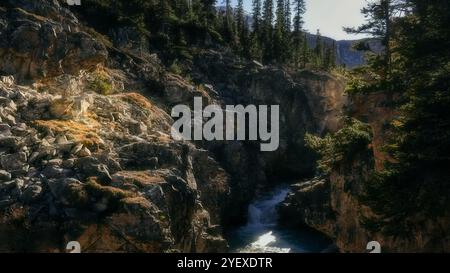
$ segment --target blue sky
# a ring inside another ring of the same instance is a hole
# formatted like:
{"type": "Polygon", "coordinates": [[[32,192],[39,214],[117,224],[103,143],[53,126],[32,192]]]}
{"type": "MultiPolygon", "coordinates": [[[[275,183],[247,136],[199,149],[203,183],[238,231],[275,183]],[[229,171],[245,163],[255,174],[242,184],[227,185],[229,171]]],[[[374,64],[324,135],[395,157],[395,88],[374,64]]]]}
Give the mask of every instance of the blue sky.
{"type": "MultiPolygon", "coordinates": [[[[304,28],[309,32],[314,33],[319,29],[323,35],[339,40],[364,38],[364,36],[351,35],[346,33],[342,30],[342,27],[347,26],[355,27],[358,26],[364,22],[364,17],[360,12],[361,8],[365,6],[366,0],[306,0],[307,10],[305,16],[305,24],[304,28]]],[[[252,0],[244,0],[245,7],[248,12],[251,12],[251,6],[252,0]]],[[[218,0],[217,3],[221,4],[222,0],[218,0]]],[[[233,0],[234,4],[236,4],[238,0],[233,0]]]]}

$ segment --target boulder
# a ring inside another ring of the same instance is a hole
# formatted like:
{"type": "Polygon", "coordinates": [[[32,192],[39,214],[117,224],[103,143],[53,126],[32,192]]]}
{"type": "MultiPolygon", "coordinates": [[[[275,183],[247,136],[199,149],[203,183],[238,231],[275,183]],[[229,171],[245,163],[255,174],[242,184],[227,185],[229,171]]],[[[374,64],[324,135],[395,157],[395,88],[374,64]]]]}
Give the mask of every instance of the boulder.
{"type": "Polygon", "coordinates": [[[26,164],[27,158],[27,154],[23,152],[19,152],[17,153],[5,155],[0,156],[0,162],[2,167],[7,171],[12,171],[19,170],[23,169],[26,164]]]}
{"type": "Polygon", "coordinates": [[[9,148],[14,151],[18,149],[19,147],[20,142],[19,138],[15,137],[16,136],[1,136],[0,134],[0,147],[4,147],[9,148]]]}
{"type": "Polygon", "coordinates": [[[96,158],[89,156],[85,157],[79,158],[75,161],[74,165],[77,170],[82,176],[87,177],[92,177],[90,176],[97,177],[103,181],[111,181],[112,179],[109,173],[108,167],[104,164],[100,163],[96,158]]]}
{"type": "Polygon", "coordinates": [[[70,176],[71,172],[71,170],[63,169],[56,165],[48,165],[42,172],[42,173],[45,177],[49,179],[56,178],[64,178],[70,176]]]}
{"type": "Polygon", "coordinates": [[[42,191],[42,187],[39,185],[30,185],[24,190],[22,194],[21,199],[24,203],[31,203],[37,200],[38,200],[41,195],[42,191]]]}
{"type": "Polygon", "coordinates": [[[164,94],[168,102],[173,105],[181,103],[188,103],[188,104],[192,103],[195,95],[195,87],[185,82],[180,76],[173,74],[168,74],[166,77],[166,82],[164,92],[164,94]]]}
{"type": "Polygon", "coordinates": [[[11,180],[11,173],[8,172],[3,170],[0,170],[0,181],[7,181],[11,180]]]}
{"type": "Polygon", "coordinates": [[[72,178],[67,178],[63,179],[52,179],[48,181],[48,185],[53,196],[57,200],[63,205],[69,207],[85,207],[88,203],[88,196],[83,183],[76,179],[72,178]]]}

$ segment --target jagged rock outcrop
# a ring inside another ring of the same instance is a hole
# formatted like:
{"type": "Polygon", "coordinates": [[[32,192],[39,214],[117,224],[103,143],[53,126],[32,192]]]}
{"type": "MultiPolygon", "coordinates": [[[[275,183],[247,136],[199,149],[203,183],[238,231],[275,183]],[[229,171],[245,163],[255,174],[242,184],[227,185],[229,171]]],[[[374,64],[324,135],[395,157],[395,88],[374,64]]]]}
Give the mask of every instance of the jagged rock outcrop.
{"type": "Polygon", "coordinates": [[[371,241],[377,241],[381,244],[383,252],[448,252],[450,245],[449,220],[445,218],[431,220],[423,216],[422,225],[416,229],[410,237],[395,237],[373,231],[363,222],[374,215],[370,208],[363,204],[360,198],[364,192],[364,186],[369,176],[373,170],[382,170],[384,161],[391,160],[382,150],[389,133],[386,124],[391,122],[396,113],[390,106],[393,99],[381,94],[373,94],[361,96],[353,96],[347,110],[349,114],[367,122],[371,126],[373,137],[369,154],[360,153],[350,162],[342,163],[331,171],[328,176],[292,185],[292,192],[279,208],[282,222],[286,224],[297,226],[307,226],[320,231],[332,238],[339,249],[345,252],[365,252],[367,243],[371,241]]]}
{"type": "Polygon", "coordinates": [[[104,45],[79,28],[77,19],[74,15],[59,5],[57,1],[46,1],[42,3],[34,1],[7,1],[6,6],[0,9],[0,57],[2,61],[0,65],[0,70],[3,74],[12,75],[19,81],[60,75],[64,73],[76,73],[81,69],[89,68],[106,61],[107,53],[104,45]]]}
{"type": "Polygon", "coordinates": [[[3,80],[0,84],[2,109],[0,116],[2,129],[0,159],[2,171],[0,199],[2,213],[0,251],[60,251],[64,249],[63,243],[68,240],[79,240],[85,251],[162,251],[173,249],[184,251],[216,251],[225,249],[226,242],[209,231],[219,224],[219,200],[228,193],[227,175],[215,161],[202,151],[187,143],[175,143],[169,138],[170,119],[165,112],[137,93],[127,93],[111,96],[89,93],[62,99],[57,96],[12,84],[6,85],[3,80]],[[34,246],[23,246],[16,240],[19,234],[29,233],[28,241],[34,246]],[[41,236],[54,230],[53,239],[43,240],[41,236]],[[215,214],[212,218],[206,208],[215,214]],[[54,107],[67,111],[54,111],[54,107]]]}
{"type": "Polygon", "coordinates": [[[232,191],[233,205],[228,211],[232,220],[242,219],[242,213],[255,192],[255,188],[274,183],[279,180],[310,175],[314,170],[314,157],[309,150],[305,148],[304,136],[306,132],[313,132],[319,134],[336,130],[340,125],[339,117],[347,99],[344,93],[344,81],[338,77],[326,73],[306,71],[287,71],[281,68],[263,66],[253,62],[240,61],[231,54],[211,50],[207,50],[195,57],[191,73],[193,81],[212,87],[214,92],[209,92],[210,96],[223,105],[280,105],[280,144],[277,151],[268,153],[260,152],[259,146],[252,142],[212,142],[205,143],[209,150],[213,151],[225,168],[232,176],[232,191]]]}
{"type": "Polygon", "coordinates": [[[221,235],[224,224],[242,221],[248,203],[257,189],[271,183],[272,177],[306,175],[313,171],[313,157],[304,147],[304,133],[309,132],[320,134],[338,129],[340,110],[346,103],[343,80],[325,73],[302,71],[294,72],[240,60],[230,53],[201,49],[190,66],[192,81],[168,72],[155,54],[150,54],[145,39],[133,28],[113,26],[106,37],[80,23],[77,17],[56,0],[28,1],[10,1],[0,4],[0,75],[6,75],[0,82],[0,251],[11,251],[64,252],[67,241],[79,241],[84,252],[161,252],[168,251],[201,252],[225,251],[228,245],[221,235]],[[261,153],[256,142],[220,142],[194,143],[174,141],[170,136],[170,108],[179,103],[191,105],[195,96],[201,96],[207,104],[280,104],[280,148],[275,153],[261,153]]]}
{"type": "Polygon", "coordinates": [[[64,252],[68,241],[80,241],[83,252],[162,252],[167,251],[206,252],[225,251],[227,246],[220,229],[221,202],[228,195],[228,175],[208,153],[188,143],[174,141],[169,137],[172,120],[159,105],[138,93],[126,92],[131,86],[137,88],[160,76],[161,68],[154,56],[139,57],[104,44],[94,31],[89,35],[73,14],[54,1],[9,1],[0,7],[0,43],[1,74],[8,75],[0,79],[0,252],[28,251],[33,252],[64,252]],[[124,70],[115,70],[104,67],[107,61],[112,67],[125,59],[124,70]],[[140,84],[139,74],[146,74],[140,84]],[[130,76],[132,68],[136,74],[130,76]]]}

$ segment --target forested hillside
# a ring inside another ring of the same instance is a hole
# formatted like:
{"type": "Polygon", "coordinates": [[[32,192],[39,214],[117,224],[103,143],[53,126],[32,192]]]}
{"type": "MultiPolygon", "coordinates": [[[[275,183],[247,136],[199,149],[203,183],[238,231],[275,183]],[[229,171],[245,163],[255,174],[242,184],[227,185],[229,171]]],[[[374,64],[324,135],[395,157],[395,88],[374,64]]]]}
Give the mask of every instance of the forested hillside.
{"type": "MultiPolygon", "coordinates": [[[[357,41],[336,41],[304,30],[306,6],[304,0],[251,0],[251,10],[244,10],[244,1],[184,0],[82,0],[82,5],[70,5],[64,0],[5,0],[0,2],[0,252],[65,252],[68,240],[80,242],[84,252],[223,252],[250,249],[256,245],[249,241],[237,249],[232,246],[241,227],[250,227],[252,239],[262,236],[259,225],[268,228],[269,236],[278,236],[281,229],[293,242],[311,231],[325,242],[320,248],[304,248],[303,241],[296,248],[320,251],[364,252],[369,241],[380,241],[384,252],[449,252],[450,245],[450,2],[439,0],[373,0],[361,11],[367,20],[360,26],[348,26],[345,31],[372,37],[357,41]],[[279,148],[271,153],[259,150],[261,140],[178,140],[171,135],[174,118],[170,114],[174,106],[182,104],[191,110],[195,98],[200,98],[204,105],[279,105],[279,148]]],[[[267,252],[286,249],[268,246],[267,252]]]]}
{"type": "Polygon", "coordinates": [[[187,1],[183,0],[165,1],[141,1],[137,0],[127,1],[85,0],[82,6],[72,8],[84,16],[85,20],[106,34],[111,26],[132,26],[148,37],[152,49],[157,50],[164,55],[168,64],[189,59],[196,47],[227,47],[232,49],[235,53],[244,58],[257,60],[265,64],[274,64],[287,65],[299,68],[311,67],[328,70],[336,66],[336,43],[324,43],[319,31],[315,37],[314,45],[311,49],[307,35],[303,30],[303,17],[305,10],[304,0],[286,1],[253,1],[253,8],[250,21],[244,8],[242,0],[238,1],[237,7],[231,7],[231,1],[224,1],[224,7],[216,9],[216,1],[205,1],[199,0],[187,1]]]}
{"type": "MultiPolygon", "coordinates": [[[[372,237],[384,242],[387,248],[415,251],[449,251],[450,174],[449,170],[450,158],[448,153],[450,141],[449,111],[450,93],[449,69],[450,59],[449,41],[450,5],[448,1],[400,0],[383,0],[369,3],[363,11],[369,19],[367,24],[347,30],[356,33],[368,33],[381,40],[384,49],[379,55],[371,51],[368,64],[350,72],[347,92],[353,101],[347,110],[346,125],[338,132],[323,138],[307,137],[308,144],[321,155],[319,162],[320,173],[331,180],[332,196],[346,200],[347,205],[331,204],[335,211],[340,211],[343,222],[336,225],[350,229],[366,229],[372,237]],[[349,218],[357,216],[359,220],[355,222],[349,218]],[[353,207],[349,212],[344,210],[353,207]],[[368,123],[369,127],[360,122],[368,123]]],[[[360,232],[357,239],[337,235],[343,244],[361,246],[366,235],[360,232]]],[[[324,230],[325,226],[321,224],[312,224],[324,230]]],[[[362,44],[361,50],[368,50],[362,44]]],[[[312,216],[305,215],[306,220],[312,216]]]]}

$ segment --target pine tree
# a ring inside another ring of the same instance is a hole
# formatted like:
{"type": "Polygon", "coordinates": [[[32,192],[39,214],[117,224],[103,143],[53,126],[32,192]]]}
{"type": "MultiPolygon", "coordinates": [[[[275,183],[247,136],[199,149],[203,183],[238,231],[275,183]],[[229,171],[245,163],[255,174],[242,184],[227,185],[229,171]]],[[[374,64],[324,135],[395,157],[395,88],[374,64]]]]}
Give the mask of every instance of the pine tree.
{"type": "Polygon", "coordinates": [[[333,48],[329,46],[326,46],[326,47],[323,60],[322,67],[323,69],[329,71],[332,67],[333,69],[333,60],[332,62],[333,54],[333,48]]]}
{"type": "Polygon", "coordinates": [[[252,5],[253,5],[252,10],[253,28],[253,32],[258,36],[260,35],[261,15],[261,0],[253,0],[252,5]]]}
{"type": "Polygon", "coordinates": [[[383,78],[387,78],[391,68],[391,53],[392,23],[393,17],[399,7],[398,2],[404,0],[378,0],[376,1],[368,2],[367,6],[362,9],[363,14],[368,20],[366,23],[356,28],[344,28],[348,33],[367,34],[375,38],[379,38],[382,42],[382,44],[385,48],[383,58],[382,74],[383,78]]]}
{"type": "Polygon", "coordinates": [[[291,18],[292,13],[291,8],[291,4],[290,0],[285,0],[285,28],[287,32],[291,32],[292,28],[292,16],[291,18]]]}
{"type": "Polygon", "coordinates": [[[275,29],[279,30],[284,33],[285,31],[286,22],[285,11],[285,1],[283,0],[277,0],[276,17],[275,29]]]}
{"type": "Polygon", "coordinates": [[[374,180],[367,183],[368,188],[365,200],[378,216],[369,221],[376,229],[390,235],[410,236],[423,229],[424,222],[429,226],[439,226],[443,219],[450,219],[450,159],[448,151],[450,150],[450,53],[450,33],[447,26],[450,21],[450,6],[448,1],[431,1],[409,0],[403,2],[403,9],[408,9],[408,13],[403,16],[395,18],[395,35],[390,36],[395,47],[395,62],[391,62],[391,72],[396,78],[386,82],[379,91],[385,91],[387,85],[401,97],[395,110],[400,113],[393,122],[387,149],[394,160],[386,162],[383,170],[376,173],[374,180]]]}
{"type": "Polygon", "coordinates": [[[310,61],[310,50],[308,44],[307,38],[307,34],[305,33],[302,40],[301,53],[301,60],[300,60],[302,69],[303,68],[306,68],[306,66],[310,61]]]}
{"type": "Polygon", "coordinates": [[[264,0],[263,7],[263,12],[262,17],[263,27],[268,29],[272,29],[273,25],[273,11],[274,13],[273,6],[273,0],[264,0]]]}
{"type": "Polygon", "coordinates": [[[186,0],[191,4],[189,4],[191,11],[195,6],[199,6],[198,7],[195,12],[198,18],[198,21],[202,23],[203,26],[208,27],[213,27],[211,28],[217,27],[217,19],[216,4],[216,0],[186,0]]]}
{"type": "Polygon", "coordinates": [[[232,14],[231,0],[224,0],[225,6],[225,14],[226,18],[229,23],[231,22],[232,14]]]}
{"type": "Polygon", "coordinates": [[[238,50],[241,54],[243,56],[247,58],[251,57],[250,48],[249,34],[248,25],[245,19],[245,13],[244,9],[243,0],[238,0],[238,3],[236,13],[236,18],[237,32],[239,40],[239,46],[238,50]]]}
{"type": "Polygon", "coordinates": [[[244,8],[243,4],[243,0],[238,0],[238,4],[236,10],[236,22],[238,34],[240,36],[242,36],[242,32],[244,31],[245,23],[246,25],[245,19],[244,8]]]}
{"type": "Polygon", "coordinates": [[[304,0],[294,0],[294,14],[295,12],[294,20],[293,25],[294,23],[294,33],[301,33],[303,28],[304,21],[303,20],[303,16],[306,10],[306,6],[304,0]]]}
{"type": "Polygon", "coordinates": [[[303,46],[304,37],[303,32],[303,16],[306,10],[304,0],[294,0],[294,15],[293,26],[292,43],[294,64],[297,68],[301,62],[303,68],[306,64],[304,51],[305,49],[303,46]]]}
{"type": "Polygon", "coordinates": [[[160,21],[161,26],[160,31],[162,33],[167,33],[169,30],[169,18],[172,12],[171,6],[170,5],[167,1],[161,0],[159,2],[159,3],[157,11],[157,14],[160,21]]]}
{"type": "Polygon", "coordinates": [[[249,53],[251,57],[260,61],[261,61],[262,55],[262,37],[263,35],[261,26],[262,22],[261,13],[261,4],[262,6],[261,0],[253,0],[252,4],[253,4],[252,10],[253,26],[253,32],[251,35],[251,37],[249,49],[250,53],[249,53]]]}
{"type": "Polygon", "coordinates": [[[235,27],[235,23],[232,9],[231,4],[231,0],[224,0],[223,2],[225,5],[225,14],[223,18],[223,36],[228,43],[232,46],[234,46],[236,42],[235,27]]]}
{"type": "Polygon", "coordinates": [[[331,68],[335,68],[336,67],[337,53],[337,48],[336,41],[333,40],[331,52],[331,57],[330,62],[331,68]]]}
{"type": "Polygon", "coordinates": [[[314,51],[315,63],[316,67],[323,67],[324,62],[324,58],[323,54],[324,52],[324,48],[321,34],[319,29],[318,29],[316,34],[316,38],[314,51]]]}
{"type": "Polygon", "coordinates": [[[274,38],[273,56],[275,60],[279,63],[283,63],[285,60],[287,48],[287,32],[285,28],[286,27],[285,8],[285,4],[284,0],[277,0],[276,18],[274,38]]]}
{"type": "Polygon", "coordinates": [[[262,40],[263,62],[271,62],[273,58],[273,20],[274,22],[273,13],[273,0],[264,0],[263,8],[262,23],[262,40]]]}
{"type": "Polygon", "coordinates": [[[325,53],[323,61],[323,69],[328,70],[328,71],[336,67],[336,44],[334,40],[333,43],[331,45],[327,45],[325,51],[325,53]]]}

